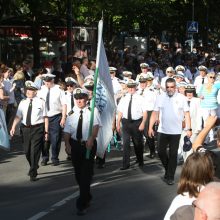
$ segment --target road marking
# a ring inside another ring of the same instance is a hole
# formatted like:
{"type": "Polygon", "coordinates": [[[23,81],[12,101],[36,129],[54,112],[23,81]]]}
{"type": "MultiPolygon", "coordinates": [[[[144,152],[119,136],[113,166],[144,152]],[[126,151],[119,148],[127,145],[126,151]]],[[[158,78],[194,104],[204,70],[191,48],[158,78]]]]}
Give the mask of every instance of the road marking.
{"type": "MultiPolygon", "coordinates": [[[[57,208],[62,206],[66,204],[69,201],[76,198],[78,195],[79,197],[79,191],[76,191],[76,192],[67,197],[60,201],[54,204],[49,208],[41,212],[40,212],[33,216],[27,219],[28,220],[38,220],[52,212],[57,208]]],[[[103,182],[97,182],[95,183],[94,183],[90,186],[93,187],[101,184],[103,182]]]]}

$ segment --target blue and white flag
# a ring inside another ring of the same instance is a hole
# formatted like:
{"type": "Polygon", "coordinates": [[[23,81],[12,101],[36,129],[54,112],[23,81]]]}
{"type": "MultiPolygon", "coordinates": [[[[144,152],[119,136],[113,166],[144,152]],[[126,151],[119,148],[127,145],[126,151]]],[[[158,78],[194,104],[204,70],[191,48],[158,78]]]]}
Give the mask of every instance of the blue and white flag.
{"type": "Polygon", "coordinates": [[[112,128],[116,106],[115,105],[113,89],[111,77],[109,72],[109,68],[102,37],[103,27],[103,21],[101,20],[99,21],[98,30],[98,44],[96,61],[96,66],[98,73],[98,80],[96,90],[96,107],[99,111],[101,118],[102,127],[100,129],[98,134],[97,143],[97,156],[103,158],[105,152],[110,142],[113,135],[112,128]]]}

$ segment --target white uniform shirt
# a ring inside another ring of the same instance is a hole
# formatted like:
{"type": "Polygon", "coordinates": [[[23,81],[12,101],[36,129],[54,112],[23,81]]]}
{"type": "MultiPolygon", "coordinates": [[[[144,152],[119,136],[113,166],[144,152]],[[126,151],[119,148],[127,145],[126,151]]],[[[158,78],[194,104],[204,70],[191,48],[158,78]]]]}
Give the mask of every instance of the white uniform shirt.
{"type": "Polygon", "coordinates": [[[158,96],[154,107],[154,111],[158,111],[159,113],[159,118],[160,124],[159,122],[158,132],[164,133],[167,134],[181,134],[182,132],[182,122],[184,118],[184,112],[185,112],[189,111],[189,107],[185,96],[179,93],[175,93],[172,97],[170,97],[165,93],[162,94],[158,96]]]}
{"type": "MultiPolygon", "coordinates": [[[[143,117],[143,112],[147,111],[147,104],[143,97],[142,96],[135,93],[134,95],[133,93],[131,109],[132,120],[137,120],[143,117]]],[[[128,119],[128,108],[131,97],[131,94],[127,93],[124,97],[122,97],[118,105],[118,109],[117,110],[122,113],[122,118],[128,119]]]]}
{"type": "Polygon", "coordinates": [[[119,80],[117,77],[113,77],[115,78],[112,78],[112,81],[113,91],[115,95],[118,93],[122,90],[121,83],[120,85],[119,80]]]}
{"type": "MultiPolygon", "coordinates": [[[[56,115],[62,113],[62,106],[65,105],[66,105],[66,100],[64,91],[59,88],[59,85],[54,85],[50,90],[50,97],[49,101],[50,109],[47,113],[48,117],[51,117],[56,115]]],[[[41,98],[46,101],[47,93],[48,93],[48,89],[44,84],[41,88],[41,90],[39,90],[37,96],[41,98]]]]}
{"type": "MultiPolygon", "coordinates": [[[[47,116],[47,113],[44,100],[43,100],[38,97],[34,97],[32,100],[32,106],[31,121],[31,125],[35,125],[37,124],[44,123],[44,117],[47,116]]],[[[21,120],[22,124],[26,125],[26,119],[29,106],[30,102],[30,99],[28,98],[24,99],[23,99],[19,104],[16,115],[20,118],[23,120],[21,120]]]]}
{"type": "MultiPolygon", "coordinates": [[[[69,91],[65,91],[65,100],[67,107],[67,113],[66,111],[67,115],[72,109],[71,108],[71,93],[69,91]]],[[[74,94],[73,96],[74,105],[75,107],[74,94]]]]}
{"type": "Polygon", "coordinates": [[[194,83],[195,88],[196,86],[196,93],[199,93],[202,83],[203,79],[204,78],[204,84],[208,82],[208,80],[206,76],[204,77],[200,76],[202,75],[200,75],[196,77],[194,83]]]}
{"type": "MultiPolygon", "coordinates": [[[[81,109],[76,106],[74,106],[73,110],[73,114],[67,117],[64,129],[64,132],[69,133],[71,136],[71,138],[77,140],[76,135],[77,135],[77,131],[78,121],[80,116],[80,112],[82,109],[83,113],[83,117],[82,134],[82,141],[84,141],[88,140],[89,130],[90,122],[90,118],[91,112],[88,107],[81,109]]],[[[101,123],[100,116],[97,109],[95,107],[94,115],[94,119],[93,126],[98,125],[99,125],[100,128],[102,126],[101,123]]]]}
{"type": "Polygon", "coordinates": [[[153,111],[155,105],[156,99],[158,95],[158,90],[155,89],[154,86],[150,86],[150,87],[145,88],[143,95],[144,99],[144,103],[145,102],[147,107],[147,111],[153,111]]]}

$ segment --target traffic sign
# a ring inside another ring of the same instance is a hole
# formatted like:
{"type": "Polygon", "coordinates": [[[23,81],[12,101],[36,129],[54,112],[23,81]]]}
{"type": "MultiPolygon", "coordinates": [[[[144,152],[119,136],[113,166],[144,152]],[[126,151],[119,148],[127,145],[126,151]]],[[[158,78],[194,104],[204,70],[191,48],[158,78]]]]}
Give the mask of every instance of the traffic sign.
{"type": "Polygon", "coordinates": [[[198,33],[198,22],[194,21],[188,21],[187,24],[187,32],[190,33],[198,33]]]}

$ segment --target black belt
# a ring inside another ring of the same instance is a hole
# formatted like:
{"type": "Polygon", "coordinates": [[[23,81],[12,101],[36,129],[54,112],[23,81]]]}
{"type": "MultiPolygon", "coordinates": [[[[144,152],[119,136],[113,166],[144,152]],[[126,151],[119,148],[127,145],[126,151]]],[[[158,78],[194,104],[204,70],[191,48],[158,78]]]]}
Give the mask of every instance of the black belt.
{"type": "Polygon", "coordinates": [[[30,128],[39,127],[43,125],[45,123],[38,123],[40,124],[30,125],[28,126],[23,124],[21,125],[26,128],[30,128]]]}
{"type": "Polygon", "coordinates": [[[73,139],[73,141],[78,143],[79,144],[85,146],[86,145],[86,141],[81,140],[77,140],[73,139]]]}
{"type": "Polygon", "coordinates": [[[137,122],[142,120],[142,118],[135,120],[131,120],[124,118],[122,119],[128,122],[137,122]]]}

